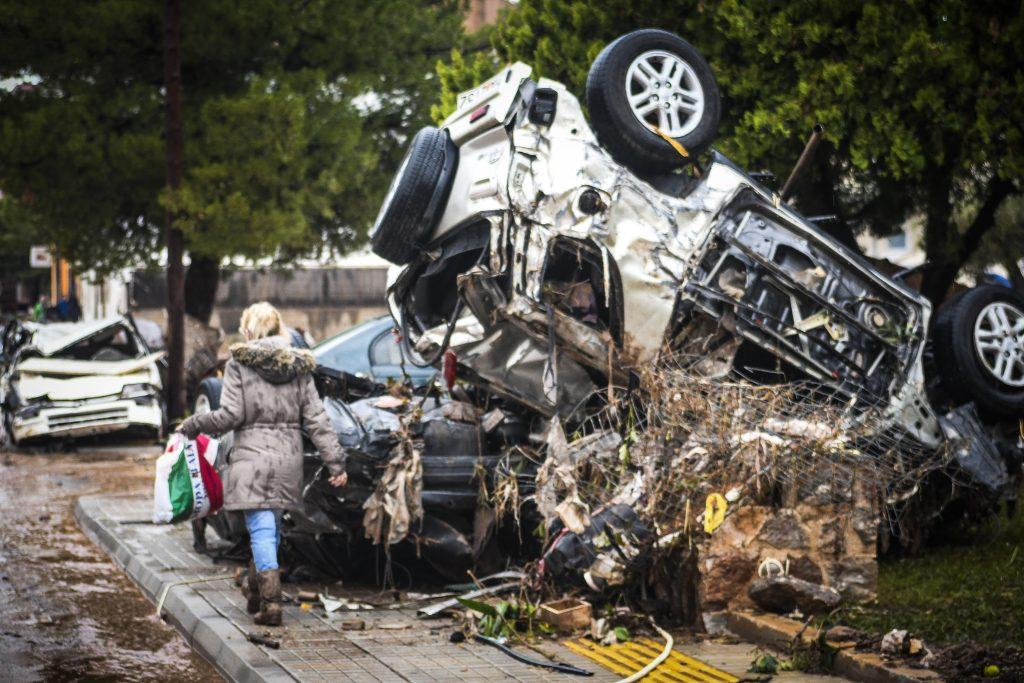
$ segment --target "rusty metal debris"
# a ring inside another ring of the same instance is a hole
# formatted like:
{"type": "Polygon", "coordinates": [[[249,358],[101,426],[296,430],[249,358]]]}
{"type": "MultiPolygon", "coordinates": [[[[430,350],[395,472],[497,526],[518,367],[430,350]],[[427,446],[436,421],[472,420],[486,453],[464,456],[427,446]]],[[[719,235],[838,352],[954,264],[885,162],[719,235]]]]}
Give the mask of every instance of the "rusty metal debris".
{"type": "Polygon", "coordinates": [[[521,573],[516,573],[516,581],[508,581],[470,591],[459,596],[426,606],[418,610],[418,615],[422,617],[433,617],[451,609],[459,608],[458,598],[473,599],[485,596],[495,595],[516,590],[521,586],[521,581],[527,577],[521,573]]]}

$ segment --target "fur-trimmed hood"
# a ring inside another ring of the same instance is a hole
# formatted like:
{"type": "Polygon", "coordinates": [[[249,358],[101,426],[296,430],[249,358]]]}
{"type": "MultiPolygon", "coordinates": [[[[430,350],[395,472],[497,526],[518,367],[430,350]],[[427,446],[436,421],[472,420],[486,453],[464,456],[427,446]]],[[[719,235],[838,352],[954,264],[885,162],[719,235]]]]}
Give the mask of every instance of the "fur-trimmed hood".
{"type": "Polygon", "coordinates": [[[254,370],[267,381],[277,384],[286,383],[302,375],[309,374],[317,365],[312,353],[307,350],[292,348],[288,340],[281,337],[268,337],[251,342],[234,344],[230,348],[231,358],[237,362],[254,370]]]}

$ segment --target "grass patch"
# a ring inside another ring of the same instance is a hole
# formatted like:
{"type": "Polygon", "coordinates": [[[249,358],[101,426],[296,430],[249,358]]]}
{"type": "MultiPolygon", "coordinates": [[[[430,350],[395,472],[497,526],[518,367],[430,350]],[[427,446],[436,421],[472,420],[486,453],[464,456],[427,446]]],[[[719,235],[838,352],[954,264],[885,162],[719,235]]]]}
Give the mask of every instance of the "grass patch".
{"type": "Polygon", "coordinates": [[[906,629],[932,643],[951,644],[966,641],[989,645],[1019,645],[1024,642],[1024,506],[1019,506],[1014,516],[1008,519],[1005,514],[995,517],[976,531],[969,545],[952,545],[929,548],[919,557],[880,561],[877,600],[859,609],[849,610],[842,620],[854,627],[882,634],[894,628],[906,629]]]}

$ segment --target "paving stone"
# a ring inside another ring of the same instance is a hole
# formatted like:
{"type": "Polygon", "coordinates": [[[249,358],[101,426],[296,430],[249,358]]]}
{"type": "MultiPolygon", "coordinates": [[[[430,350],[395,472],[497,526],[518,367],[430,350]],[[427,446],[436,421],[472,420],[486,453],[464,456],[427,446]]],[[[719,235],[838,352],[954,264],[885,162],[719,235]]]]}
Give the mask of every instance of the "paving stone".
{"type": "MultiPolygon", "coordinates": [[[[443,621],[424,622],[416,618],[415,612],[380,608],[357,615],[367,623],[364,631],[341,631],[341,623],[348,615],[333,621],[293,605],[285,605],[285,627],[269,628],[255,626],[245,611],[241,595],[229,578],[215,582],[181,585],[171,588],[164,606],[165,617],[178,628],[195,649],[212,662],[231,681],[465,681],[494,683],[501,680],[524,681],[547,681],[558,675],[517,662],[500,652],[484,646],[448,643],[450,625],[443,621]],[[270,631],[282,642],[279,650],[253,645],[245,639],[249,631],[270,631]],[[410,628],[396,631],[375,628],[383,623],[408,623],[410,628]]],[[[74,515],[88,536],[121,565],[154,603],[164,588],[172,582],[214,576],[229,569],[193,552],[190,525],[167,526],[143,523],[152,513],[148,497],[92,496],[79,499],[74,515]]],[[[544,648],[559,659],[595,672],[592,681],[614,681],[619,677],[555,643],[544,648]]],[[[295,593],[295,586],[286,586],[286,592],[295,593]]],[[[358,597],[365,601],[372,591],[358,597]]]]}

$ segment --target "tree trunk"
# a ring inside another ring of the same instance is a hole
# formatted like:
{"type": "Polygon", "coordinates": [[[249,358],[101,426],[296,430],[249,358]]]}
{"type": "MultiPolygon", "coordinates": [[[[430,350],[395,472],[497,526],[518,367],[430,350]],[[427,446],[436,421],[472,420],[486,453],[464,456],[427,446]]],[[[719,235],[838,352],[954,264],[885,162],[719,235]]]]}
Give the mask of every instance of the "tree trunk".
{"type": "Polygon", "coordinates": [[[185,298],[185,312],[190,316],[208,325],[212,314],[219,282],[220,268],[220,260],[193,254],[184,280],[185,298]]]}
{"type": "MultiPolygon", "coordinates": [[[[184,416],[186,400],[184,374],[184,286],[183,254],[184,240],[182,232],[174,227],[174,214],[168,209],[165,215],[165,241],[167,250],[168,322],[168,412],[170,418],[176,419],[184,416]]],[[[167,184],[173,192],[181,187],[183,136],[182,132],[180,50],[180,0],[165,0],[164,51],[164,76],[166,96],[166,138],[167,184]]]]}
{"type": "Polygon", "coordinates": [[[1016,259],[1016,255],[1012,255],[1003,265],[1007,269],[1012,286],[1017,293],[1024,295],[1024,274],[1019,263],[1016,259]]]}

